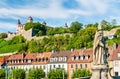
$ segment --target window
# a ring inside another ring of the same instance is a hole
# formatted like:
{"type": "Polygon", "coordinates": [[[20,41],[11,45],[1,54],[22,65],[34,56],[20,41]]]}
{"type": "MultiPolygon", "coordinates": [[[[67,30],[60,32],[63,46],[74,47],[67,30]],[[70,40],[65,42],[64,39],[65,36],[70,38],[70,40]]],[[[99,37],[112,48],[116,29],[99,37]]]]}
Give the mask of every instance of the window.
{"type": "Polygon", "coordinates": [[[118,57],[120,57],[120,53],[118,53],[118,57]]]}
{"type": "Polygon", "coordinates": [[[76,56],[76,60],[78,60],[78,58],[80,57],[76,56]]]}
{"type": "Polygon", "coordinates": [[[47,67],[43,66],[43,70],[44,69],[47,67]]]}
{"type": "Polygon", "coordinates": [[[119,67],[119,62],[117,61],[115,61],[115,67],[119,67]]]}
{"type": "Polygon", "coordinates": [[[59,61],[62,61],[62,57],[59,57],[59,61]]]}
{"type": "Polygon", "coordinates": [[[85,64],[85,68],[87,68],[87,64],[85,64]]]}
{"type": "Polygon", "coordinates": [[[60,65],[57,66],[60,68],[60,65]]]}
{"type": "Polygon", "coordinates": [[[78,66],[76,63],[76,68],[77,70],[78,66]]]}
{"type": "Polygon", "coordinates": [[[63,57],[63,61],[67,61],[67,57],[63,57]]]}
{"type": "Polygon", "coordinates": [[[118,72],[115,72],[115,76],[118,76],[118,72]]]}
{"type": "Polygon", "coordinates": [[[28,60],[28,63],[31,63],[31,60],[28,60]]]}
{"type": "Polygon", "coordinates": [[[55,64],[53,67],[55,68],[55,64]]]}
{"type": "Polygon", "coordinates": [[[88,60],[88,56],[89,55],[85,56],[85,59],[88,60]]]}
{"type": "Polygon", "coordinates": [[[83,56],[82,55],[80,60],[83,60],[83,56]]]}
{"type": "Polygon", "coordinates": [[[62,65],[62,68],[64,68],[64,65],[62,65]]]}
{"type": "Polygon", "coordinates": [[[50,62],[53,62],[53,58],[50,58],[50,62]]]}
{"type": "Polygon", "coordinates": [[[41,62],[41,58],[37,61],[41,62]]]}
{"type": "Polygon", "coordinates": [[[58,60],[57,56],[56,58],[55,56],[54,61],[57,62],[58,60]]]}
{"type": "Polygon", "coordinates": [[[80,61],[80,56],[78,58],[80,61]]]}
{"type": "Polygon", "coordinates": [[[71,68],[73,68],[73,64],[71,64],[71,68]]]}
{"type": "Polygon", "coordinates": [[[82,64],[80,64],[80,68],[82,68],[82,64]]]}
{"type": "Polygon", "coordinates": [[[74,61],[76,58],[76,56],[74,56],[74,61]]]}
{"type": "Polygon", "coordinates": [[[74,57],[72,57],[72,60],[74,60],[74,57]]]}
{"type": "Polygon", "coordinates": [[[51,71],[52,67],[50,64],[50,69],[51,71]]]}

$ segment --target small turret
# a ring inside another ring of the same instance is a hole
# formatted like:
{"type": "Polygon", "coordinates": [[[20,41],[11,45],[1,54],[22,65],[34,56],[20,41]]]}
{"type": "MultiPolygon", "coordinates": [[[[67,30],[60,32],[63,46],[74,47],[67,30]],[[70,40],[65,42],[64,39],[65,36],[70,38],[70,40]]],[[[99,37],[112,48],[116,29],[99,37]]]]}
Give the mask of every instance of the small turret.
{"type": "Polygon", "coordinates": [[[30,16],[29,15],[27,22],[33,22],[33,18],[30,16]]]}
{"type": "Polygon", "coordinates": [[[46,22],[44,20],[42,24],[45,25],[46,25],[46,22]]]}
{"type": "Polygon", "coordinates": [[[66,24],[65,22],[65,27],[68,28],[67,22],[66,24]]]}
{"type": "Polygon", "coordinates": [[[17,24],[21,24],[20,20],[19,18],[17,24]]]}

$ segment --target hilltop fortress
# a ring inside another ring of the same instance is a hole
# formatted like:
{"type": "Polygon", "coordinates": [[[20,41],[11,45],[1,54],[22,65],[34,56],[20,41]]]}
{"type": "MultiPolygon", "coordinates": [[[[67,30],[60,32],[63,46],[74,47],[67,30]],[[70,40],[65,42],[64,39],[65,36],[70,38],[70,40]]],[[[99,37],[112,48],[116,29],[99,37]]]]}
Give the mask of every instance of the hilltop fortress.
{"type": "MultiPolygon", "coordinates": [[[[37,37],[35,36],[35,32],[33,28],[30,29],[26,31],[24,28],[26,23],[30,23],[34,22],[33,21],[33,19],[30,15],[27,20],[28,21],[24,24],[21,23],[20,19],[18,19],[17,24],[16,32],[9,32],[7,33],[8,37],[4,40],[10,40],[14,37],[20,35],[22,35],[25,39],[29,40],[33,39],[37,40],[42,39],[45,37],[49,37],[47,36],[43,36],[37,37]]],[[[119,28],[120,30],[120,27],[116,27],[118,28],[115,28],[109,31],[102,31],[104,32],[104,36],[108,37],[110,39],[114,38],[115,34],[115,33],[119,28]]],[[[56,34],[53,36],[57,36],[61,35],[65,36],[66,35],[70,35],[70,36],[73,34],[66,33],[64,34],[56,34]]],[[[47,24],[44,22],[43,22],[43,23],[47,24]]]]}
{"type": "MultiPolygon", "coordinates": [[[[25,26],[25,24],[22,24],[20,21],[20,19],[18,19],[17,24],[16,32],[15,33],[11,32],[8,32],[8,38],[7,36],[6,40],[9,40],[18,35],[21,35],[25,37],[23,38],[27,38],[25,39],[29,40],[33,39],[34,35],[35,36],[34,32],[32,28],[31,29],[26,31],[24,28],[25,26]]],[[[27,23],[33,22],[33,18],[30,16],[29,18],[28,16],[27,23]]]]}

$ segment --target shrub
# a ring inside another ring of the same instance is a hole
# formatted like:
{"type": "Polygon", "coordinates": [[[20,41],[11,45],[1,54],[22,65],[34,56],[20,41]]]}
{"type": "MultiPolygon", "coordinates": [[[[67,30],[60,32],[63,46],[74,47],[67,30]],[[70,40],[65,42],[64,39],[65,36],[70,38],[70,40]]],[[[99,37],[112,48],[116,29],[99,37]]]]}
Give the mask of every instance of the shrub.
{"type": "Polygon", "coordinates": [[[92,75],[90,71],[86,69],[76,69],[73,73],[72,79],[73,78],[86,77],[91,76],[92,75]]]}

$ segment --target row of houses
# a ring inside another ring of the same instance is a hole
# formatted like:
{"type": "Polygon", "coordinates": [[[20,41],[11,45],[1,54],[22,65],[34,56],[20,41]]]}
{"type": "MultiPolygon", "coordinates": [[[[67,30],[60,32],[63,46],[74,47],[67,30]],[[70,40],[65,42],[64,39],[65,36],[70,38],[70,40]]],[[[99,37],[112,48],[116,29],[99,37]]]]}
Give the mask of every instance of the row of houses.
{"type": "MultiPolygon", "coordinates": [[[[68,79],[71,79],[71,77],[73,73],[74,70],[80,68],[85,68],[91,70],[93,62],[93,49],[92,48],[88,49],[84,49],[74,50],[73,49],[65,51],[56,51],[40,53],[24,54],[15,54],[8,57],[4,57],[0,58],[0,64],[4,69],[5,63],[6,62],[7,69],[8,67],[10,70],[13,69],[21,68],[27,71],[31,68],[41,68],[45,71],[46,75],[51,69],[58,68],[64,68],[68,73],[68,79]]],[[[120,77],[120,45],[115,44],[114,46],[108,47],[109,54],[108,61],[111,71],[111,74],[114,75],[119,75],[120,77]]]]}

